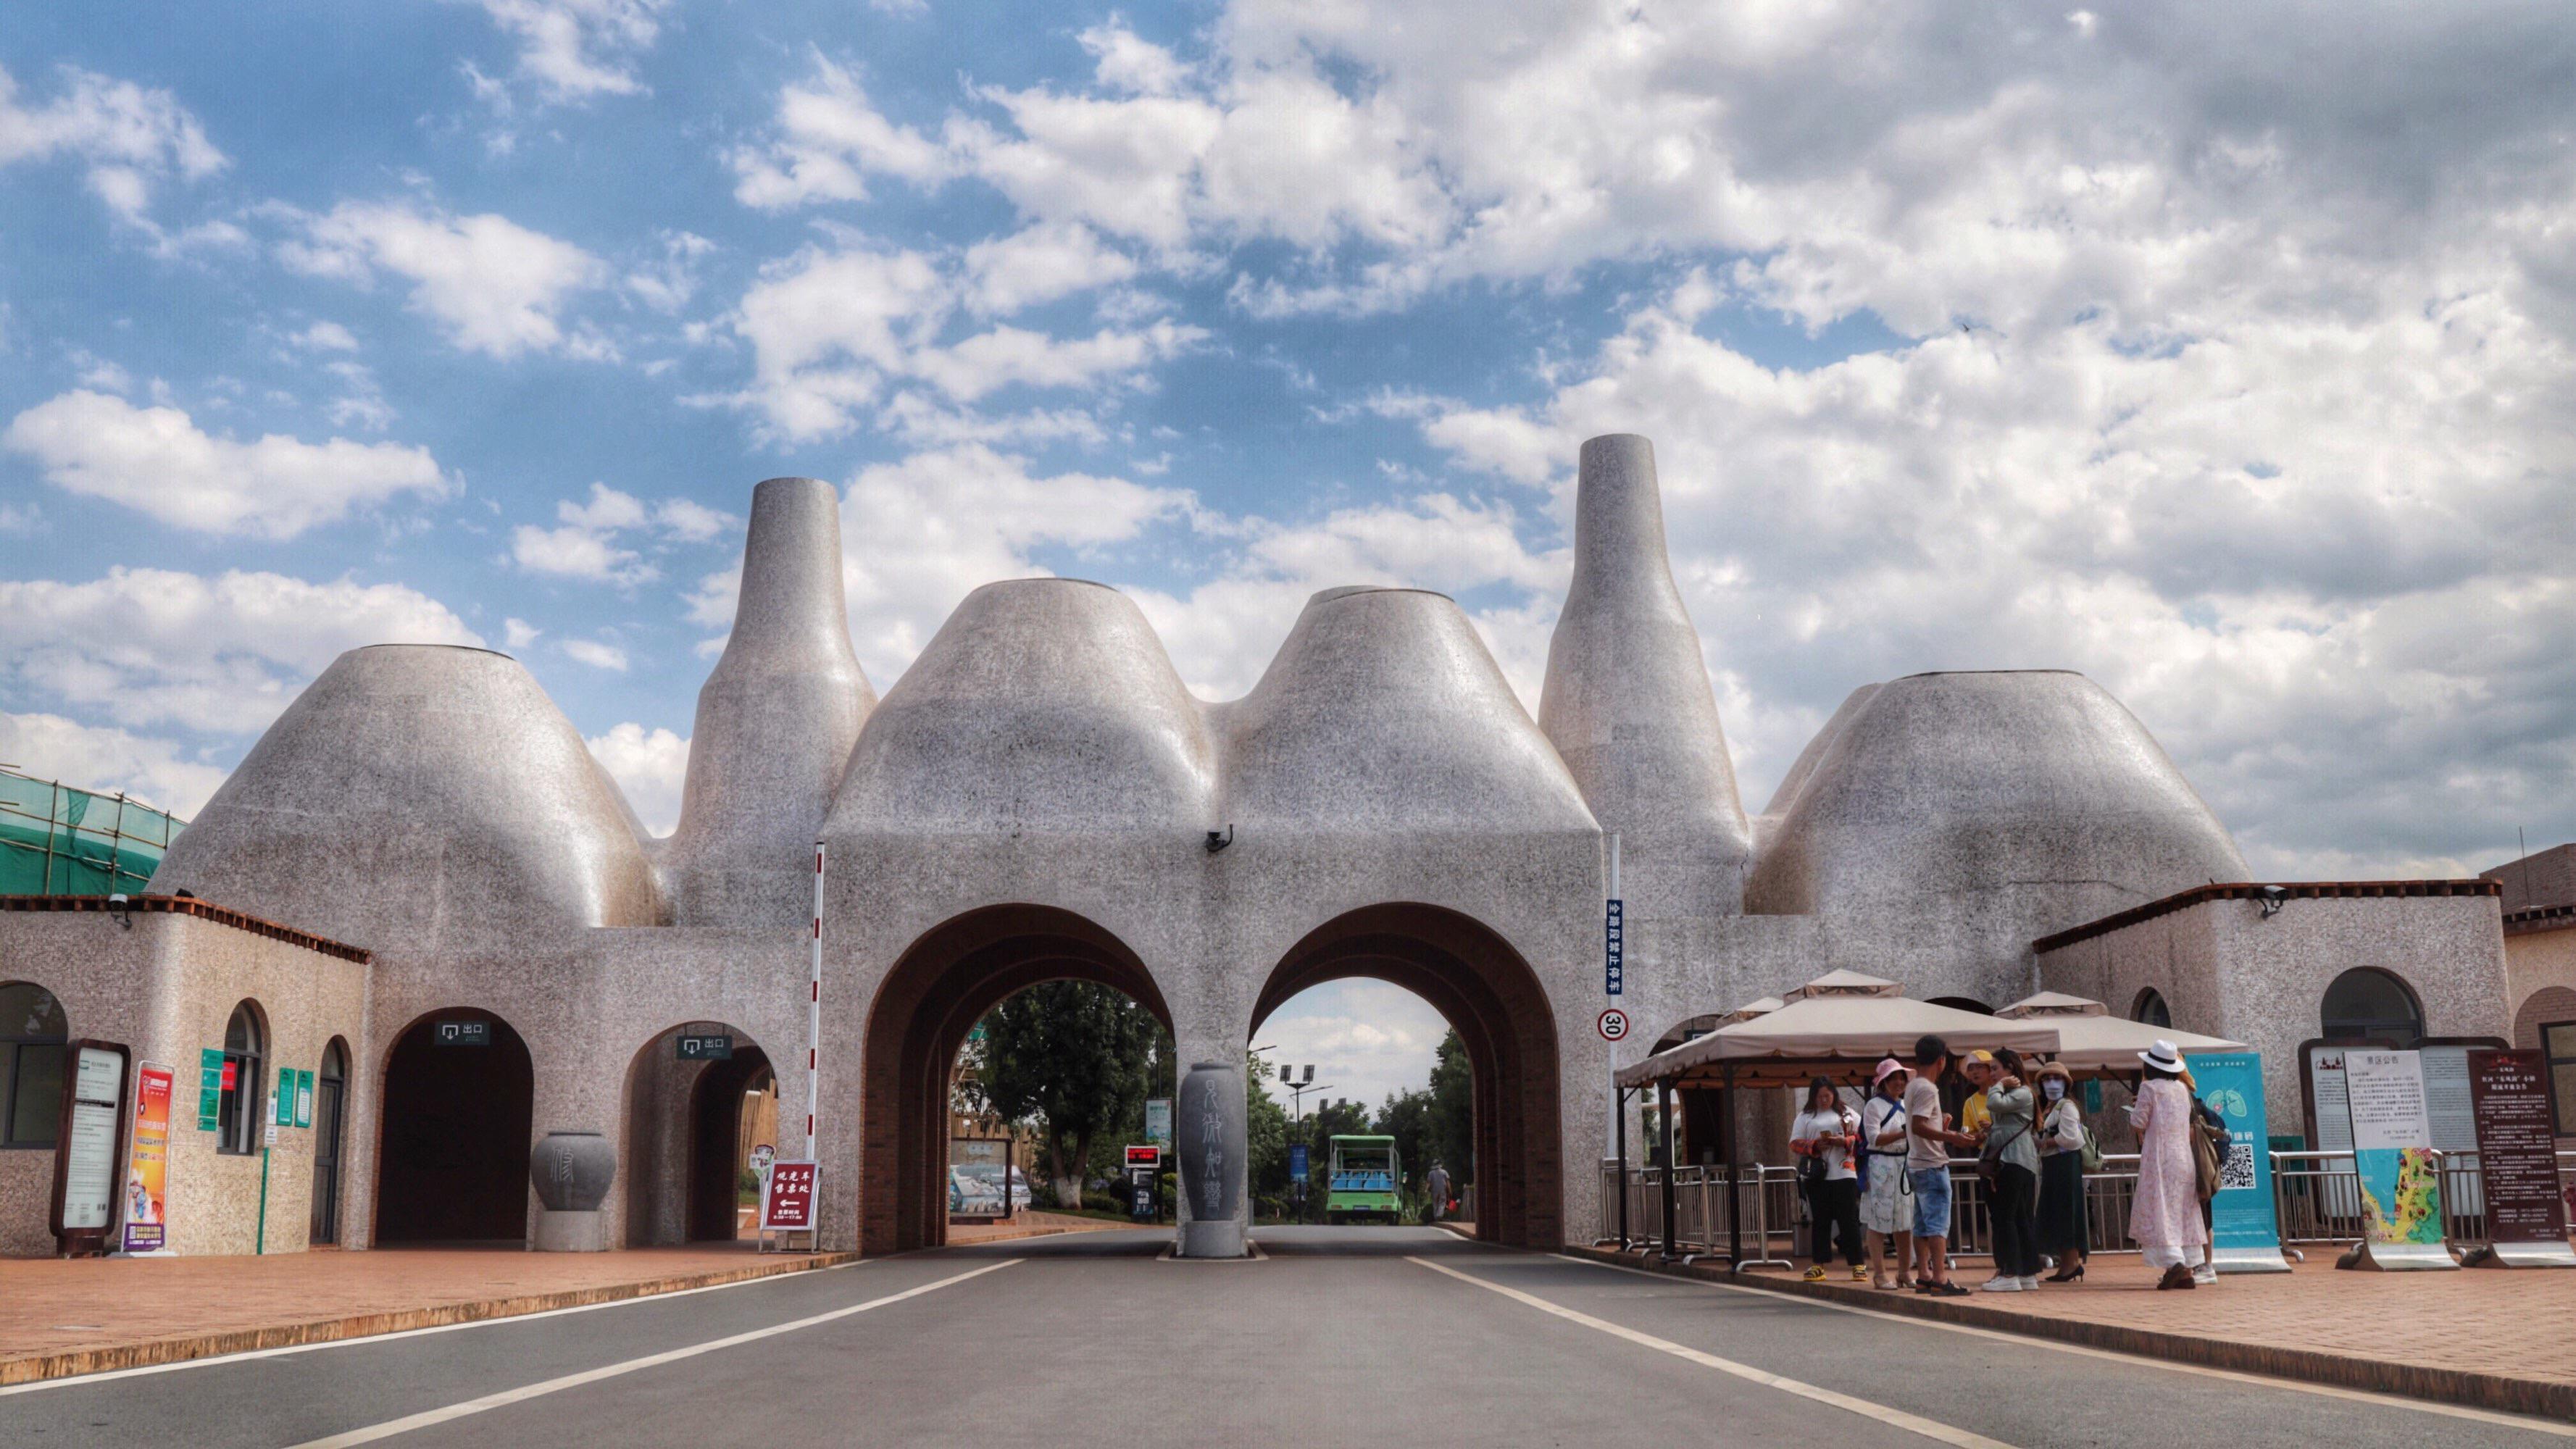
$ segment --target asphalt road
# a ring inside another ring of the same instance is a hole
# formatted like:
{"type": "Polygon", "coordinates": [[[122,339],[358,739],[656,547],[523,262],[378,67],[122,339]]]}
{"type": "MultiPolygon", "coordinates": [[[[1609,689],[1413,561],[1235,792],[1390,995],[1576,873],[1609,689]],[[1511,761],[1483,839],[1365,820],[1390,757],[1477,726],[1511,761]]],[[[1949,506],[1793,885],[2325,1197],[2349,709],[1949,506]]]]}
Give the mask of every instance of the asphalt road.
{"type": "Polygon", "coordinates": [[[686,1295],[0,1393],[0,1445],[214,1448],[376,1442],[402,1446],[745,1446],[1309,1443],[1630,1446],[1777,1443],[1868,1449],[1883,1445],[2370,1446],[2568,1444],[2576,1427],[2445,1413],[2404,1400],[2293,1388],[1476,1245],[1424,1228],[1263,1229],[1263,1260],[1208,1264],[1164,1259],[1167,1233],[1098,1233],[906,1256],[686,1295]]]}

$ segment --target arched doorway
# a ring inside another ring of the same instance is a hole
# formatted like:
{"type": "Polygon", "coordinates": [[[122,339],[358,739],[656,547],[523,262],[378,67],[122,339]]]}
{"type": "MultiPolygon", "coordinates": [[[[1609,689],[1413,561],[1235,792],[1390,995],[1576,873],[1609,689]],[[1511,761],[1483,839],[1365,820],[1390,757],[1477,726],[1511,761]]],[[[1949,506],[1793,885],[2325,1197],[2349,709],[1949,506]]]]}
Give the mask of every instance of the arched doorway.
{"type": "Polygon", "coordinates": [[[326,1047],[318,1070],[313,1111],[313,1173],[308,1230],[308,1245],[336,1245],[339,1241],[341,1169],[345,1136],[344,1123],[349,1063],[346,1044],[335,1036],[326,1047]]]}
{"type": "Polygon", "coordinates": [[[1021,989],[1054,980],[1087,980],[1119,990],[1146,1008],[1169,1032],[1172,1016],[1143,961],[1113,934],[1071,911],[1035,905],[1002,905],[967,912],[923,934],[891,968],[871,1005],[866,1033],[859,1182],[860,1248],[868,1254],[902,1251],[944,1243],[947,1225],[947,1145],[954,1064],[969,1031],[991,1008],[1021,989]]]}
{"type": "Polygon", "coordinates": [[[475,1009],[451,1009],[423,1015],[397,1039],[385,1066],[375,1240],[379,1242],[525,1240],[533,1105],[533,1065],[521,1036],[496,1014],[475,1009]]]}
{"type": "Polygon", "coordinates": [[[1476,1233],[1483,1239],[1520,1246],[1554,1248],[1564,1243],[1558,1056],[1554,1018],[1543,987],[1524,959],[1497,933],[1459,912],[1427,905],[1392,902],[1347,913],[1313,930],[1282,957],[1256,1002],[1249,1029],[1256,1032],[1277,1007],[1314,984],[1358,975],[1382,979],[1418,995],[1446,1018],[1465,1044],[1474,1075],[1476,1233]]]}
{"type": "Polygon", "coordinates": [[[657,1034],[638,1050],[627,1072],[620,1176],[625,1199],[625,1242],[630,1248],[739,1238],[744,1175],[756,1144],[777,1145],[776,1078],[766,1051],[747,1034],[721,1021],[696,1019],[657,1034]]]}

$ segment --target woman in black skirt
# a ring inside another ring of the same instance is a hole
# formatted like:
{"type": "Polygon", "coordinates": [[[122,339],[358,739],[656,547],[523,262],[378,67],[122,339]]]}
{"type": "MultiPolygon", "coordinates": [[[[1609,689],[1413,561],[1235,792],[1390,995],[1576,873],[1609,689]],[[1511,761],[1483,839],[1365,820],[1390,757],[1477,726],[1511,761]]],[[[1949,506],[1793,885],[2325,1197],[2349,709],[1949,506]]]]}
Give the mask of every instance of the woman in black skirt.
{"type": "Polygon", "coordinates": [[[2041,1169],[2037,1218],[2039,1250],[2056,1258],[2057,1270],[2045,1281],[2067,1283],[2082,1278],[2089,1247],[2083,1155],[2087,1132],[2072,1091],[2072,1075],[2064,1065],[2050,1062],[2034,1074],[2042,1095],[2038,1133],[2041,1169]]]}

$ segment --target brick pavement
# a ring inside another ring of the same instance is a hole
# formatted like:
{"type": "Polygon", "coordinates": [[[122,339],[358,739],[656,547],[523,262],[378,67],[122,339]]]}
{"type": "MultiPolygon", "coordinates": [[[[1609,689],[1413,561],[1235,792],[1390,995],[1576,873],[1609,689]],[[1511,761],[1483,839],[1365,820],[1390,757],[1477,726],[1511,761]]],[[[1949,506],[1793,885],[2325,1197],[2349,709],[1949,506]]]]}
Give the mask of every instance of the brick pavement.
{"type": "Polygon", "coordinates": [[[759,1254],[746,1242],[596,1253],[535,1253],[516,1248],[463,1247],[156,1259],[0,1259],[0,1384],[304,1342],[321,1341],[610,1300],[852,1260],[856,1254],[759,1254]]]}
{"type": "MultiPolygon", "coordinates": [[[[2385,1273],[2335,1270],[2333,1248],[2311,1247],[2307,1261],[2290,1274],[2234,1275],[2190,1292],[2157,1291],[2154,1274],[2132,1256],[2101,1256],[2078,1284],[2046,1286],[2039,1292],[1934,1300],[1843,1281],[1804,1284],[1795,1270],[1751,1269],[1733,1281],[1830,1301],[2252,1372],[2576,1420],[2576,1271],[2471,1269],[2445,1273],[2385,1273]]],[[[1992,1269],[1974,1259],[1957,1275],[1964,1286],[1982,1282],[1992,1269]]],[[[1643,1265],[1642,1255],[1576,1250],[1584,1256],[1643,1265]]],[[[1696,1265],[1689,1275],[1726,1281],[1723,1265],[1696,1265]]]]}

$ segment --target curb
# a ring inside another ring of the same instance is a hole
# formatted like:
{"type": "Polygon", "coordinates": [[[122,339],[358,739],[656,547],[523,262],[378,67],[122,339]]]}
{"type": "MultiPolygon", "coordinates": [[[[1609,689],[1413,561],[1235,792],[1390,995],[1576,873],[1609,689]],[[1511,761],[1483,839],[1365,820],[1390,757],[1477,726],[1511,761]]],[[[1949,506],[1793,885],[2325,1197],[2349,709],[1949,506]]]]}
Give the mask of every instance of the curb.
{"type": "Polygon", "coordinates": [[[858,1253],[826,1253],[734,1269],[487,1300],[447,1304],[65,1351],[0,1361],[0,1387],[251,1351],[356,1339],[415,1329],[520,1316],[532,1313],[663,1295],[680,1291],[829,1268],[860,1260],[858,1253]]]}
{"type": "Polygon", "coordinates": [[[2576,1385],[2465,1370],[2371,1360],[2317,1351],[1983,1307],[1965,1308],[1951,1301],[1885,1293],[1828,1282],[1817,1283],[1733,1274],[1723,1267],[1656,1263],[1647,1255],[1568,1245],[1565,1255],[1610,1265],[1870,1309],[1874,1311],[2012,1333],[2149,1358],[2170,1360],[2237,1372],[2565,1421],[2576,1420],[2576,1385]]]}

